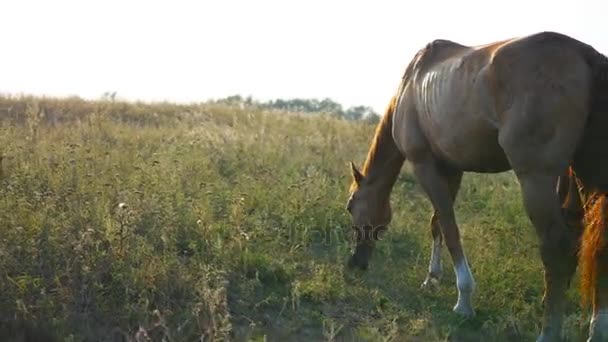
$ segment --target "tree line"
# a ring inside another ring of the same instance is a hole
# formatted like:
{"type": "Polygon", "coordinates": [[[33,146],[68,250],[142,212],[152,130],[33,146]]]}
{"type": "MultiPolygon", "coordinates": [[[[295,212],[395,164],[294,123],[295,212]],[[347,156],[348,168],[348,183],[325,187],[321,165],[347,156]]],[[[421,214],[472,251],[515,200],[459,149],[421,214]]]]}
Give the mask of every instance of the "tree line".
{"type": "Polygon", "coordinates": [[[245,97],[238,95],[234,95],[212,101],[212,102],[231,105],[250,106],[254,106],[259,108],[272,109],[289,112],[310,113],[327,113],[335,117],[353,121],[360,120],[364,120],[373,123],[377,122],[380,117],[371,107],[362,105],[354,106],[344,109],[342,105],[329,98],[321,99],[307,99],[303,98],[283,99],[278,99],[266,101],[255,100],[251,96],[245,97]]]}

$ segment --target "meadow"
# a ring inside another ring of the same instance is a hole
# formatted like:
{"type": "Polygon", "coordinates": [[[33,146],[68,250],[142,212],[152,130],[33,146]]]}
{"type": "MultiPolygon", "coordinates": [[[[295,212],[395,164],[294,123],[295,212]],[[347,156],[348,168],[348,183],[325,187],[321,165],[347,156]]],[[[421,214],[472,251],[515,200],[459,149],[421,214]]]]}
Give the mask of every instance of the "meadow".
{"type": "MultiPolygon", "coordinates": [[[[477,285],[474,301],[478,316],[465,321],[451,312],[456,299],[455,278],[446,248],[443,254],[443,279],[436,291],[421,291],[420,286],[426,275],[431,246],[430,227],[431,207],[406,164],[392,193],[393,221],[383,240],[379,242],[367,273],[350,272],[343,267],[350,250],[350,219],[345,209],[350,179],[349,162],[363,163],[375,126],[366,121],[349,121],[322,114],[287,113],[249,106],[206,103],[189,105],[132,103],[110,100],[86,101],[76,98],[54,99],[3,96],[0,105],[0,341],[496,341],[533,341],[539,331],[543,285],[541,264],[534,231],[522,208],[519,185],[511,172],[493,175],[466,174],[456,204],[456,215],[477,285]]],[[[580,311],[576,278],[568,295],[570,300],[564,330],[569,341],[584,340],[588,313],[580,311]]]]}

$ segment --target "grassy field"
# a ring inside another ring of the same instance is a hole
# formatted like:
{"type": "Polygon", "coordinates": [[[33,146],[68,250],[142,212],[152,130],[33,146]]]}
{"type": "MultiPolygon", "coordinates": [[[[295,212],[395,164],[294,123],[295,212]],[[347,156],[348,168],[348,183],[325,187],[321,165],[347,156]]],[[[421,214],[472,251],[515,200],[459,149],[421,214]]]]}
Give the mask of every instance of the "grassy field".
{"type": "MultiPolygon", "coordinates": [[[[478,286],[474,301],[478,316],[466,321],[450,312],[456,300],[455,280],[448,253],[444,247],[444,277],[438,290],[424,293],[418,289],[425,276],[430,254],[430,205],[406,165],[392,193],[394,216],[389,232],[379,244],[367,273],[349,273],[342,267],[352,245],[348,239],[350,219],[344,208],[348,194],[350,159],[361,165],[375,128],[363,122],[350,122],[321,115],[299,115],[209,104],[185,106],[162,103],[153,105],[107,101],[87,102],[77,99],[4,98],[0,102],[0,340],[119,341],[142,339],[145,334],[153,341],[315,341],[534,341],[539,328],[541,314],[542,270],[533,229],[522,209],[519,187],[512,173],[493,175],[465,175],[456,210],[464,242],[478,286]]],[[[577,280],[568,294],[571,300],[565,323],[566,336],[572,341],[583,340],[588,326],[578,305],[577,280]]]]}

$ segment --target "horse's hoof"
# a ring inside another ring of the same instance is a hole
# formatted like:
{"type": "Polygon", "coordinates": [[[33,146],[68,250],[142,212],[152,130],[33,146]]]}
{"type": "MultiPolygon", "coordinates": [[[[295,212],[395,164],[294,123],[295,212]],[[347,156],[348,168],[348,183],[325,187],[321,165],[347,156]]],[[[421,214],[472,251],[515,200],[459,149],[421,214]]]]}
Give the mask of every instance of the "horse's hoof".
{"type": "Polygon", "coordinates": [[[358,269],[362,271],[363,271],[367,270],[368,266],[368,262],[364,261],[361,260],[353,255],[353,256],[350,257],[348,262],[347,265],[349,269],[358,269]]]}
{"type": "Polygon", "coordinates": [[[427,277],[420,287],[422,290],[429,291],[434,291],[438,289],[439,285],[439,279],[435,278],[436,277],[427,276],[427,277]]]}
{"type": "Polygon", "coordinates": [[[550,334],[541,333],[537,339],[536,342],[551,342],[562,341],[562,339],[560,337],[556,336],[548,335],[550,334]]]}
{"type": "Polygon", "coordinates": [[[453,308],[453,312],[457,314],[466,318],[473,318],[476,314],[474,309],[470,306],[464,305],[459,303],[453,308]]]}

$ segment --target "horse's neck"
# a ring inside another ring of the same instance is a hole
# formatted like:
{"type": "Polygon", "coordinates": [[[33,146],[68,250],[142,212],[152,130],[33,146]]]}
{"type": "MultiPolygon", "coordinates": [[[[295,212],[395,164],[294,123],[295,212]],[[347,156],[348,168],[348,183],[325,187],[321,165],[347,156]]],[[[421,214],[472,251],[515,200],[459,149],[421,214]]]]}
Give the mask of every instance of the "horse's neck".
{"type": "Polygon", "coordinates": [[[395,110],[389,110],[384,116],[382,120],[379,124],[363,168],[363,173],[368,183],[378,189],[380,197],[389,196],[393,186],[398,176],[405,159],[397,147],[392,136],[392,116],[395,110]]]}

